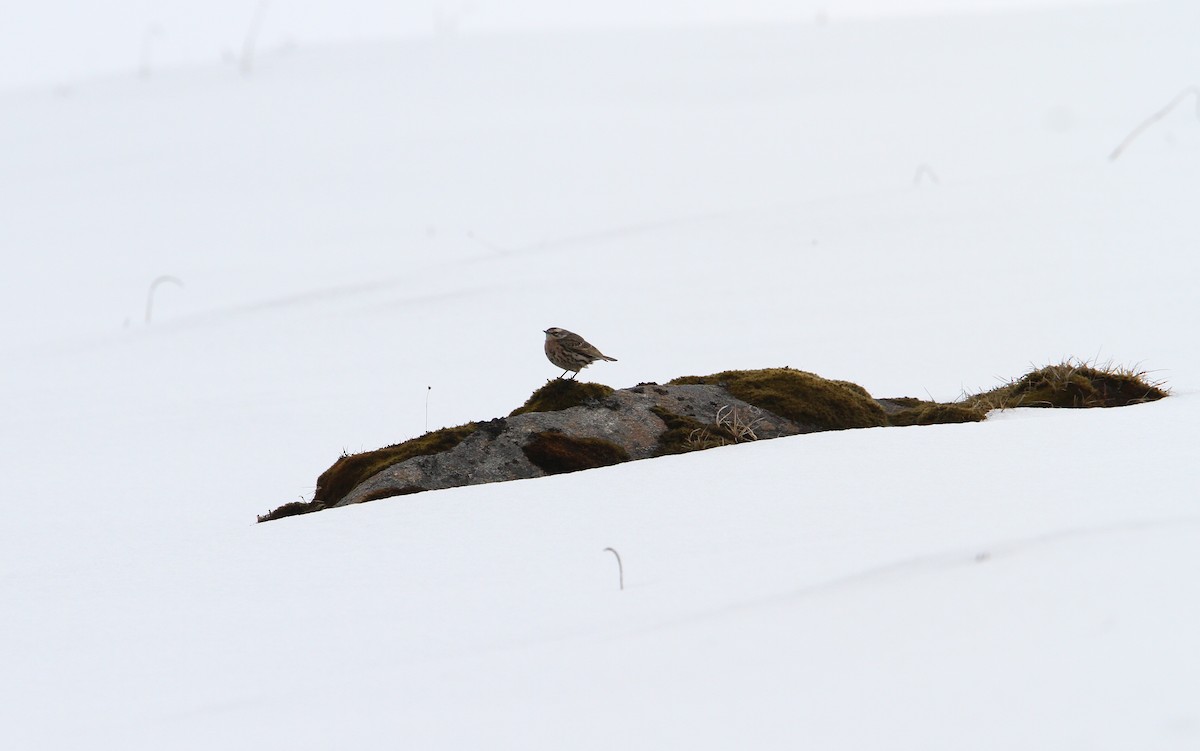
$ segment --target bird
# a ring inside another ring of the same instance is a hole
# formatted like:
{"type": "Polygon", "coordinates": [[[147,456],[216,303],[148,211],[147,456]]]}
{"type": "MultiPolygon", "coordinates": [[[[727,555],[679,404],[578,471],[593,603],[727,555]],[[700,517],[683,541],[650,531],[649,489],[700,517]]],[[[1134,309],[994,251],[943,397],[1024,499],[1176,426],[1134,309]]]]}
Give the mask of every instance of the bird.
{"type": "Polygon", "coordinates": [[[603,354],[580,336],[570,331],[555,326],[543,331],[546,335],[544,347],[546,356],[552,364],[565,370],[558,378],[563,379],[567,372],[573,372],[571,379],[574,379],[578,372],[597,360],[616,361],[616,359],[603,354]]]}

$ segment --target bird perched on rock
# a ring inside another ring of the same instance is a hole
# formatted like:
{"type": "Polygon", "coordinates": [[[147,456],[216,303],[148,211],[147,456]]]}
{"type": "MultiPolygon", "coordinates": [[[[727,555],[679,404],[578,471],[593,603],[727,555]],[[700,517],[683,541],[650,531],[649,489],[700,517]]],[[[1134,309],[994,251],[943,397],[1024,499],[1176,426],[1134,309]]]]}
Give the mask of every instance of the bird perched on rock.
{"type": "Polygon", "coordinates": [[[573,372],[572,379],[584,368],[597,360],[616,361],[616,359],[605,355],[577,334],[561,328],[552,327],[545,330],[546,337],[544,347],[547,358],[557,367],[564,369],[564,373],[558,377],[563,378],[567,372],[573,372]]]}

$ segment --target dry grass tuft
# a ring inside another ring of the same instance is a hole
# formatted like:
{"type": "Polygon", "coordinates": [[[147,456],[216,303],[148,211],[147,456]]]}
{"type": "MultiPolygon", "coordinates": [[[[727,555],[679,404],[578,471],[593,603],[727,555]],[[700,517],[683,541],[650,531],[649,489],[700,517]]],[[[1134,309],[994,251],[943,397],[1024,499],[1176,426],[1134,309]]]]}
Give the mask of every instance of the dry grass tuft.
{"type": "Polygon", "coordinates": [[[650,409],[665,425],[666,429],[659,437],[654,456],[672,455],[721,446],[733,442],[734,436],[719,425],[713,424],[707,425],[691,417],[676,414],[656,405],[650,409]]]}
{"type": "Polygon", "coordinates": [[[959,401],[951,403],[928,402],[915,399],[891,399],[887,401],[902,408],[889,415],[890,424],[899,426],[980,421],[992,410],[1024,407],[1047,408],[1100,408],[1132,405],[1161,399],[1168,395],[1162,382],[1150,379],[1147,371],[1116,365],[1110,361],[1103,364],[1069,359],[1059,363],[1036,368],[1023,376],[988,391],[965,396],[959,401]]]}
{"type": "Polygon", "coordinates": [[[1103,364],[1067,359],[1060,363],[1036,369],[1018,379],[986,392],[966,397],[962,403],[967,406],[985,411],[1018,407],[1095,408],[1125,406],[1159,400],[1167,396],[1163,382],[1150,379],[1147,371],[1107,363],[1103,364]]]}

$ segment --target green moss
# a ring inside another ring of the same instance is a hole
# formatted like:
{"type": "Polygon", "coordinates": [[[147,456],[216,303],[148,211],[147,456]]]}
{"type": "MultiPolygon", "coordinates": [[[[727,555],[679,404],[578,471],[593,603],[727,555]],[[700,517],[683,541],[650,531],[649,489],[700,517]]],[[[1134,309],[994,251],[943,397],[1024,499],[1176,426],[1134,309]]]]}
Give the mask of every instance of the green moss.
{"type": "Polygon", "coordinates": [[[660,436],[653,456],[660,456],[677,454],[735,443],[736,439],[731,431],[722,426],[712,423],[706,424],[690,417],[676,414],[660,406],[654,406],[649,409],[662,420],[667,429],[660,436]]]}
{"type": "Polygon", "coordinates": [[[452,449],[479,429],[475,422],[461,426],[437,430],[403,443],[368,452],[343,456],[318,478],[314,500],[320,501],[329,506],[335,505],[360,483],[387,467],[414,457],[441,453],[452,449]]]}
{"type": "Polygon", "coordinates": [[[1160,384],[1148,382],[1145,372],[1111,366],[1095,367],[1069,360],[1033,371],[1017,380],[990,391],[968,397],[964,403],[982,410],[1024,407],[1090,408],[1123,406],[1158,400],[1168,395],[1160,384]]]}
{"type": "Polygon", "coordinates": [[[271,511],[266,514],[257,516],[257,521],[260,523],[267,521],[324,510],[326,508],[326,504],[316,501],[310,502],[291,502],[283,505],[271,511]]]}
{"type": "Polygon", "coordinates": [[[883,408],[860,386],[842,381],[832,381],[809,373],[788,368],[774,368],[752,371],[727,371],[707,376],[675,378],[669,385],[703,384],[720,385],[741,400],[792,420],[826,429],[839,429],[882,426],[888,423],[883,408]]]}
{"type": "Polygon", "coordinates": [[[521,449],[530,461],[548,474],[556,474],[613,465],[631,460],[628,452],[618,444],[603,439],[571,437],[557,431],[546,431],[532,435],[530,439],[521,449]]]}
{"type": "Polygon", "coordinates": [[[987,411],[960,403],[946,403],[924,402],[914,399],[889,400],[895,402],[917,402],[888,416],[889,424],[897,426],[927,425],[953,423],[978,422],[984,419],[987,411]]]}
{"type": "Polygon", "coordinates": [[[558,411],[600,400],[612,394],[615,389],[601,384],[579,382],[572,379],[553,379],[533,393],[523,405],[510,413],[509,417],[532,412],[545,412],[558,411]]]}
{"type": "Polygon", "coordinates": [[[865,388],[858,384],[852,382],[841,380],[831,380],[829,383],[851,390],[868,399],[874,400],[870,393],[865,388]]]}

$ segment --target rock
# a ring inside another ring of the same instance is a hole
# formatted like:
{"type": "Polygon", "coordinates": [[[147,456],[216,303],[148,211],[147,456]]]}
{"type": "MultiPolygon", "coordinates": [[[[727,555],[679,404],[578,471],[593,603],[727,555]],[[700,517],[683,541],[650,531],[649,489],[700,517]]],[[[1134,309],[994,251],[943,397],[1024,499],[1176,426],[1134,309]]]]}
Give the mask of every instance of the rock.
{"type": "Polygon", "coordinates": [[[1003,387],[947,404],[911,398],[875,399],[859,385],[786,368],[723,372],[707,376],[678,378],[665,385],[649,383],[619,390],[598,384],[559,379],[550,381],[507,417],[438,430],[403,443],[341,458],[320,476],[312,502],[291,502],[257,518],[262,521],[430,490],[544,476],[732,444],[826,430],[980,421],[993,409],[1015,406],[1119,406],[1163,398],[1167,393],[1130,368],[1097,369],[1066,360],[1034,372],[1003,387]]]}
{"type": "MultiPolygon", "coordinates": [[[[813,432],[829,427],[787,418],[733,396],[723,384],[709,383],[645,384],[615,391],[598,385],[555,379],[534,394],[526,405],[508,417],[480,423],[454,447],[403,459],[361,478],[340,498],[316,497],[329,506],[342,506],[420,491],[535,477],[735,443],[813,432]]],[[[749,371],[812,380],[847,393],[842,398],[867,402],[876,410],[880,408],[860,388],[844,389],[835,383],[796,370],[749,371]]]]}
{"type": "MultiPolygon", "coordinates": [[[[659,442],[669,426],[656,410],[692,420],[698,427],[708,424],[714,427],[718,411],[755,421],[752,433],[759,439],[812,432],[812,428],[763,411],[730,395],[720,386],[696,385],[666,386],[648,385],[615,391],[603,399],[551,412],[530,412],[481,424],[479,429],[449,451],[406,459],[366,478],[332,506],[341,506],[398,495],[406,488],[435,489],[544,476],[557,473],[555,466],[544,468],[533,461],[526,450],[539,436],[558,434],[576,441],[596,441],[616,447],[627,460],[646,459],[666,452],[659,442]]],[[[602,466],[616,462],[584,462],[564,471],[602,466]]],[[[731,434],[725,437],[728,443],[736,442],[731,434]]],[[[747,435],[741,440],[755,440],[747,435]]]]}

